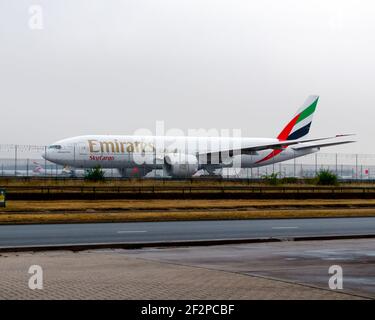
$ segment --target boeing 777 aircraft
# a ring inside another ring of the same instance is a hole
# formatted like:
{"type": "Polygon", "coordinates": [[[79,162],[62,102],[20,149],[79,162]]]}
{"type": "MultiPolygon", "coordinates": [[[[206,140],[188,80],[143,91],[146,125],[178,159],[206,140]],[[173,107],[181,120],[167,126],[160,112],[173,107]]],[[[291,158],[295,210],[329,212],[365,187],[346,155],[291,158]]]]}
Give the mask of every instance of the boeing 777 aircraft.
{"type": "Polygon", "coordinates": [[[74,137],[58,141],[49,146],[43,156],[47,160],[62,165],[77,168],[92,168],[98,166],[104,169],[109,168],[117,168],[122,176],[129,176],[134,170],[142,172],[142,176],[155,169],[163,169],[170,177],[188,177],[192,176],[202,169],[212,174],[218,169],[233,167],[249,168],[267,165],[299,157],[319,151],[321,147],[325,147],[354,142],[350,140],[335,140],[350,135],[337,135],[329,137],[310,139],[303,139],[309,132],[314,112],[315,112],[319,97],[312,94],[305,102],[276,138],[199,137],[145,136],[91,135],[74,137]]]}

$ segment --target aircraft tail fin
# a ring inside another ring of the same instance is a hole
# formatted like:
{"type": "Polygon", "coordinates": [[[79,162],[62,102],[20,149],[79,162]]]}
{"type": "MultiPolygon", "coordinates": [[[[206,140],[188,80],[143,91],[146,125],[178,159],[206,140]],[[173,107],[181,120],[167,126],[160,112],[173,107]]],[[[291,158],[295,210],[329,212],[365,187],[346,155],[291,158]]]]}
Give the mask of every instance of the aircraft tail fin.
{"type": "Polygon", "coordinates": [[[280,141],[289,140],[296,140],[306,136],[309,132],[312,121],[313,116],[318,102],[319,96],[315,95],[310,95],[306,100],[302,106],[297,112],[292,119],[284,128],[277,137],[280,141]]]}

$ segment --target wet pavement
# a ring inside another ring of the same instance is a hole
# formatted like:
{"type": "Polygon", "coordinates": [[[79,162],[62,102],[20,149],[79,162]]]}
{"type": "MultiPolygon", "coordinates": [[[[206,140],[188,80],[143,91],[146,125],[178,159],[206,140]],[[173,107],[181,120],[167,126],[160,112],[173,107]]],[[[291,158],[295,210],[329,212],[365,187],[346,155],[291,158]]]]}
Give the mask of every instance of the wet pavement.
{"type": "Polygon", "coordinates": [[[343,290],[338,291],[375,298],[375,239],[362,239],[360,240],[346,240],[314,241],[299,242],[287,241],[279,243],[270,243],[250,244],[207,247],[155,249],[156,248],[137,250],[123,250],[128,254],[150,260],[155,260],[174,264],[204,268],[270,278],[296,283],[314,286],[329,290],[328,279],[333,275],[328,273],[331,266],[336,265],[341,266],[343,273],[343,290]]]}

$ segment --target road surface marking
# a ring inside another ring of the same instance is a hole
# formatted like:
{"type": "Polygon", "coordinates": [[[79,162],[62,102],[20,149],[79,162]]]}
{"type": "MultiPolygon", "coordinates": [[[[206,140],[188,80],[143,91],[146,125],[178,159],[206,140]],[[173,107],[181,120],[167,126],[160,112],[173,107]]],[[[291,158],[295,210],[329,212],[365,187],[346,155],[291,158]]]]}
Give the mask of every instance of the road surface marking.
{"type": "Polygon", "coordinates": [[[148,231],[137,231],[123,230],[119,230],[121,231],[117,231],[117,233],[144,233],[148,231]]]}
{"type": "Polygon", "coordinates": [[[281,226],[279,227],[272,227],[272,229],[297,229],[300,227],[294,226],[283,226],[285,227],[281,226]]]}

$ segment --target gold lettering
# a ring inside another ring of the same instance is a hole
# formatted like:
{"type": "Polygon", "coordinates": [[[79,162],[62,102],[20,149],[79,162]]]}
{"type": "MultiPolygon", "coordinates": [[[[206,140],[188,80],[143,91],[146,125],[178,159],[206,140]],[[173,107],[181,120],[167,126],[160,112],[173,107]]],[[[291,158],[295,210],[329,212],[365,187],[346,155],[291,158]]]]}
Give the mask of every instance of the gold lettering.
{"type": "Polygon", "coordinates": [[[152,143],[140,142],[139,141],[131,142],[118,141],[116,138],[114,141],[108,141],[88,140],[89,148],[90,153],[96,153],[100,152],[105,153],[126,153],[124,152],[132,153],[136,152],[139,153],[154,152],[155,148],[152,143]],[[98,148],[100,144],[100,149],[98,148]]]}
{"type": "Polygon", "coordinates": [[[125,150],[124,145],[127,143],[123,142],[120,142],[121,148],[121,153],[122,153],[126,152],[123,150],[125,150]]]}
{"type": "Polygon", "coordinates": [[[90,153],[91,153],[99,152],[99,150],[94,150],[94,146],[97,144],[95,143],[99,141],[96,140],[88,140],[90,153]]]}
{"type": "Polygon", "coordinates": [[[114,153],[115,149],[114,143],[109,141],[110,142],[106,141],[102,141],[104,142],[100,142],[101,152],[105,152],[110,153],[110,152],[114,153]]]}
{"type": "Polygon", "coordinates": [[[141,142],[141,152],[144,153],[145,153],[146,149],[145,151],[145,146],[146,146],[144,142],[141,142]]]}
{"type": "Polygon", "coordinates": [[[115,139],[116,153],[119,153],[119,145],[118,140],[115,139]]]}
{"type": "Polygon", "coordinates": [[[139,144],[141,144],[137,141],[135,142],[134,143],[134,148],[135,152],[139,153],[140,152],[139,148],[139,144]]]}
{"type": "Polygon", "coordinates": [[[131,142],[127,143],[126,151],[129,153],[133,153],[134,151],[134,147],[133,143],[129,143],[131,142]]]}
{"type": "Polygon", "coordinates": [[[152,143],[148,143],[146,147],[147,148],[148,147],[149,148],[149,152],[154,152],[155,150],[154,145],[152,143]]]}

